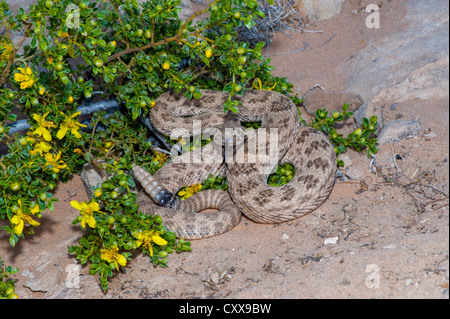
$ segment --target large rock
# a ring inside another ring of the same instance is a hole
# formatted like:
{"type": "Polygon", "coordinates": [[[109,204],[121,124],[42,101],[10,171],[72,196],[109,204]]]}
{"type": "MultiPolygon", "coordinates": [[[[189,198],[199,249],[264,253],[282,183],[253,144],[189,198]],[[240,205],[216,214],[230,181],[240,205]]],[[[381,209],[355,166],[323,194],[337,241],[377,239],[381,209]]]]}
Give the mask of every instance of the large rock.
{"type": "Polygon", "coordinates": [[[418,98],[426,100],[448,96],[449,80],[449,40],[448,36],[449,24],[448,16],[449,8],[449,1],[437,0],[428,1],[412,0],[407,3],[407,13],[405,19],[409,22],[409,26],[401,31],[389,35],[385,40],[372,42],[354,58],[340,66],[342,72],[349,79],[346,87],[347,91],[360,94],[366,103],[355,116],[360,120],[365,116],[377,115],[382,120],[382,104],[389,105],[395,102],[412,100],[418,98]]]}
{"type": "Polygon", "coordinates": [[[420,133],[421,127],[420,123],[416,120],[399,120],[390,122],[384,126],[379,135],[377,139],[378,143],[381,145],[395,141],[399,141],[408,138],[416,136],[420,133]]]}
{"type": "Polygon", "coordinates": [[[437,99],[442,98],[448,95],[449,83],[449,54],[447,56],[435,62],[431,62],[411,72],[408,77],[401,82],[379,92],[372,101],[374,103],[387,100],[393,100],[400,102],[416,98],[425,99],[437,99]]]}

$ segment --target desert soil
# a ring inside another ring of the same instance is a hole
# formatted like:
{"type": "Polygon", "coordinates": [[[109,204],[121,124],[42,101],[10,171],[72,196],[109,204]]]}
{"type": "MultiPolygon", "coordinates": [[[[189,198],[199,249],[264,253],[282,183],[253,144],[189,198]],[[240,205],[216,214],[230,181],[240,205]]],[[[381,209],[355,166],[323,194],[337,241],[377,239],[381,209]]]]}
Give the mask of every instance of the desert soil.
{"type": "MultiPolygon", "coordinates": [[[[448,41],[440,33],[448,37],[448,1],[373,1],[380,5],[380,29],[368,29],[364,22],[368,15],[363,9],[370,1],[347,0],[341,13],[327,20],[308,24],[304,29],[312,32],[277,33],[266,55],[296,50],[308,42],[309,46],[304,51],[271,56],[276,75],[288,77],[301,97],[314,84],[319,84],[329,91],[344,91],[359,94],[365,102],[367,115],[372,110],[382,117],[384,126],[395,120],[418,120],[421,130],[406,138],[393,139],[380,146],[375,159],[351,150],[342,157],[347,166],[341,171],[354,179],[346,181],[337,180],[330,197],[316,211],[300,219],[277,225],[257,224],[245,218],[236,228],[220,236],[192,242],[192,252],[169,256],[169,268],[154,268],[145,256],[136,256],[121,273],[111,279],[108,292],[103,295],[97,277],[89,275],[89,267],[80,268],[79,287],[74,287],[70,274],[78,262],[67,251],[67,245],[76,244],[83,233],[70,223],[78,214],[70,205],[70,200],[85,201],[87,196],[79,176],[75,176],[66,184],[60,184],[56,191],[55,211],[45,213],[37,232],[11,249],[6,233],[0,233],[0,254],[7,264],[18,267],[16,291],[21,298],[438,298],[448,298],[449,268],[449,113],[448,90],[448,41]],[[435,41],[428,45],[426,41],[434,37],[435,41]]],[[[354,124],[348,123],[346,130],[354,124]]]]}

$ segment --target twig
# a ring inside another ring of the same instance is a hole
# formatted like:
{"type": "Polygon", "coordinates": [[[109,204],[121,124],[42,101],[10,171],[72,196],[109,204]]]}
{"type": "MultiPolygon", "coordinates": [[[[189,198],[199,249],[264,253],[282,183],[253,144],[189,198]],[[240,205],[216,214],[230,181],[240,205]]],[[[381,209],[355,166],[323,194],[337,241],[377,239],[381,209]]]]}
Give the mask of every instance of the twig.
{"type": "Polygon", "coordinates": [[[291,30],[298,31],[301,29],[285,20],[296,13],[291,4],[292,0],[283,1],[277,0],[274,5],[270,5],[265,1],[260,1],[261,3],[260,9],[264,14],[264,18],[259,18],[255,20],[255,25],[249,29],[244,25],[242,25],[236,29],[238,33],[236,40],[239,42],[248,42],[252,48],[259,42],[264,42],[267,50],[275,32],[278,31],[289,37],[285,30],[291,30]]]}
{"type": "MultiPolygon", "coordinates": [[[[142,51],[164,44],[179,40],[182,38],[182,33],[187,27],[190,22],[197,16],[207,12],[210,6],[216,4],[219,0],[215,0],[212,4],[205,9],[197,12],[192,15],[180,28],[179,32],[175,35],[171,37],[161,40],[157,42],[152,41],[148,44],[141,47],[136,47],[132,48],[128,47],[121,51],[116,53],[108,58],[108,62],[118,58],[126,54],[129,54],[135,52],[142,51]]],[[[152,31],[152,36],[154,33],[152,31]]]]}
{"type": "Polygon", "coordinates": [[[303,94],[302,99],[311,91],[317,88],[319,88],[323,91],[325,91],[325,89],[322,85],[318,84],[316,84],[314,85],[303,94]]]}
{"type": "Polygon", "coordinates": [[[286,54],[295,53],[303,51],[309,46],[309,42],[305,42],[307,43],[302,47],[293,51],[285,52],[283,52],[271,54],[266,55],[266,57],[281,55],[286,54]]]}
{"type": "Polygon", "coordinates": [[[371,154],[372,160],[370,162],[369,166],[369,170],[375,173],[377,177],[377,175],[378,173],[376,169],[375,170],[371,167],[374,166],[376,166],[376,156],[373,154],[371,154]]]}
{"type": "Polygon", "coordinates": [[[398,167],[395,159],[394,143],[394,139],[391,139],[391,144],[392,156],[392,160],[395,167],[398,172],[401,172],[398,167]]]}
{"type": "Polygon", "coordinates": [[[309,33],[324,33],[324,31],[320,30],[314,31],[316,30],[302,30],[302,32],[309,33]]]}
{"type": "MultiPolygon", "coordinates": [[[[119,103],[115,100],[109,100],[105,101],[102,101],[94,103],[83,104],[76,109],[82,113],[79,115],[85,115],[93,113],[99,111],[106,111],[110,110],[119,106],[119,103]]],[[[27,123],[27,119],[24,119],[5,125],[10,128],[8,134],[12,134],[24,130],[29,129],[31,126],[27,123]]]]}
{"type": "Polygon", "coordinates": [[[336,34],[336,32],[334,32],[332,36],[325,42],[318,47],[319,48],[323,46],[332,40],[336,34]]]}

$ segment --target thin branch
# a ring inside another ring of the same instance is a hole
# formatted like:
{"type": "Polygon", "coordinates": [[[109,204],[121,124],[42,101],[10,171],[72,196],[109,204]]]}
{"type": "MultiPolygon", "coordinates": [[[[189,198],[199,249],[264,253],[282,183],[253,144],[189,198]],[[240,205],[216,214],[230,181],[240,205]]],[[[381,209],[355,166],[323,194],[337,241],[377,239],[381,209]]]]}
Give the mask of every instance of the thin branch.
{"type": "Polygon", "coordinates": [[[318,47],[319,48],[323,46],[332,40],[336,34],[336,32],[334,32],[332,36],[325,42],[318,47]]]}
{"type": "Polygon", "coordinates": [[[275,56],[280,55],[288,54],[300,52],[306,50],[306,49],[309,45],[309,42],[305,42],[307,43],[302,47],[298,49],[292,51],[276,53],[272,54],[265,55],[265,57],[275,56]]]}
{"type": "MultiPolygon", "coordinates": [[[[118,52],[108,58],[108,62],[109,62],[121,56],[135,52],[141,51],[155,47],[161,45],[175,41],[180,40],[182,32],[186,29],[190,22],[196,17],[204,13],[206,13],[209,7],[197,12],[188,19],[181,27],[177,34],[171,37],[155,42],[153,40],[153,36],[154,32],[152,32],[152,41],[148,44],[141,47],[130,48],[128,47],[120,52],[118,52]]],[[[215,0],[210,6],[214,5],[219,1],[215,0]]],[[[152,26],[152,30],[154,30],[153,28],[152,26]]]]}

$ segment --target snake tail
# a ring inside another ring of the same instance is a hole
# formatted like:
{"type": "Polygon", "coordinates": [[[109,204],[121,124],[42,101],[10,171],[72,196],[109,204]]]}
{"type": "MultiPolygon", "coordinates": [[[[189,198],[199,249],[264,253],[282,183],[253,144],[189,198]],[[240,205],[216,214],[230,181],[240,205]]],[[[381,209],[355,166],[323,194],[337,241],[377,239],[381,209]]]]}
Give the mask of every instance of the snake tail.
{"type": "Polygon", "coordinates": [[[169,192],[165,187],[148,172],[141,167],[137,165],[133,164],[132,168],[134,175],[146,192],[157,205],[170,208],[173,206],[176,206],[176,198],[173,193],[169,192]]]}

